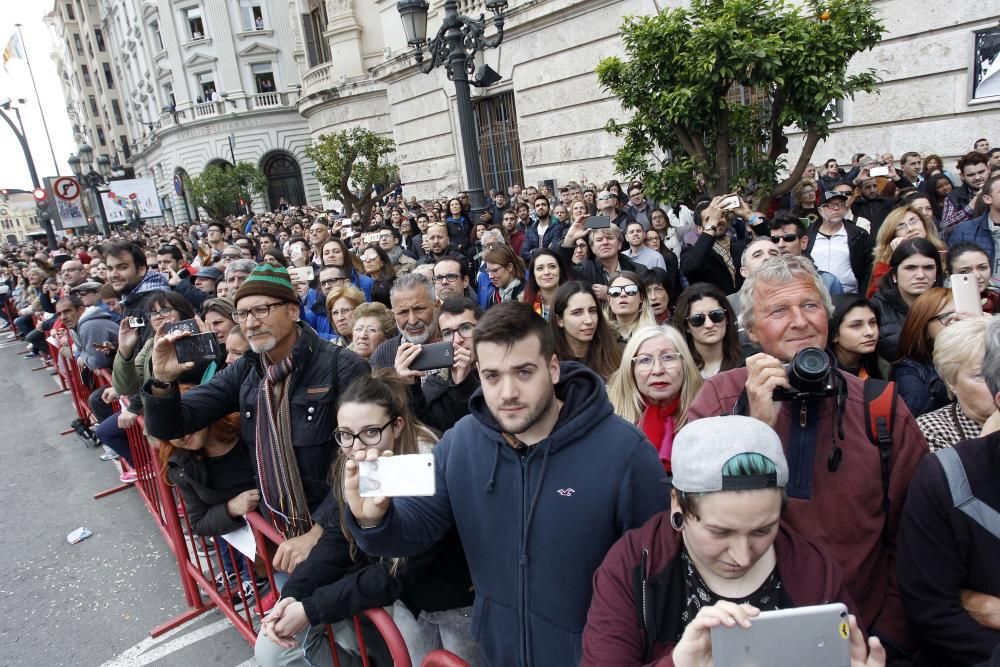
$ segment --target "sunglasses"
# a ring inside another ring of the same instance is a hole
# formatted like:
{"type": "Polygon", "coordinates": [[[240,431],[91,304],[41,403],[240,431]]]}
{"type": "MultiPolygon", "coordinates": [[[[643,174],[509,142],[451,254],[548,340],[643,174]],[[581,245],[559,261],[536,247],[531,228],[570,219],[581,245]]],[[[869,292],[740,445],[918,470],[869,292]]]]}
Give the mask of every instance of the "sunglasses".
{"type": "Polygon", "coordinates": [[[609,287],[607,291],[608,296],[612,298],[616,298],[623,295],[628,296],[634,296],[639,293],[639,289],[637,285],[631,284],[630,285],[609,287]]]}
{"type": "MultiPolygon", "coordinates": [[[[721,323],[725,320],[726,312],[724,309],[715,309],[707,313],[707,318],[717,324],[721,323]]],[[[688,317],[687,320],[692,326],[698,328],[703,326],[706,321],[706,313],[699,313],[688,317]]]]}
{"type": "Polygon", "coordinates": [[[794,233],[782,234],[784,235],[774,236],[770,237],[771,242],[777,244],[782,241],[786,243],[792,243],[799,239],[798,235],[794,233]]]}

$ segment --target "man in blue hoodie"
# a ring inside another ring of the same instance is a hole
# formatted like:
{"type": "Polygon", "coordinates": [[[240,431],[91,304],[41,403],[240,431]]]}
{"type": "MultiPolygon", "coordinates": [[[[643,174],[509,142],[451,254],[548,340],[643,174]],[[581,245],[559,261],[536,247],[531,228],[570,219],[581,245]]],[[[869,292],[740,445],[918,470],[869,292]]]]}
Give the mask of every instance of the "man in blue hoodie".
{"type": "MultiPolygon", "coordinates": [[[[473,339],[482,386],[470,399],[470,413],[449,430],[435,449],[436,491],[433,497],[360,498],[357,462],[348,461],[345,495],[352,510],[347,522],[361,549],[372,555],[407,556],[421,553],[456,525],[465,548],[476,593],[472,630],[487,665],[571,667],[580,663],[582,633],[591,597],[593,574],[616,539],[667,506],[668,484],[654,449],[637,428],[614,415],[600,376],[581,364],[557,361],[551,329],[526,303],[506,302],[489,309],[476,327],[473,339]]],[[[375,448],[358,456],[376,459],[375,448]]]]}

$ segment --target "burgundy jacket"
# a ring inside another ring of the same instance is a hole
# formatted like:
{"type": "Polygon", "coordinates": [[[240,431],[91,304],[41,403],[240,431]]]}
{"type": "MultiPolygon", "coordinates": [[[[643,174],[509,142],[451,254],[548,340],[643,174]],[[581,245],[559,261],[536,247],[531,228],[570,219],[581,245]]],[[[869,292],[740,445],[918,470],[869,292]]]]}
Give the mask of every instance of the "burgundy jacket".
{"type": "MultiPolygon", "coordinates": [[[[783,403],[776,427],[789,463],[789,506],[783,517],[790,527],[821,546],[839,564],[848,588],[858,606],[860,626],[901,649],[912,649],[896,579],[896,539],[908,485],[928,447],[904,401],[898,398],[894,420],[890,465],[888,540],[883,539],[885,522],[882,510],[883,492],[879,451],[869,439],[864,422],[864,381],[841,371],[848,388],[843,419],[844,441],[836,440],[842,451],[842,462],[834,472],[829,471],[828,458],[833,447],[835,398],[822,400],[814,419],[806,418],[807,427],[815,430],[815,436],[805,436],[799,426],[801,416],[796,408],[793,425],[792,403],[783,403]],[[795,483],[808,488],[808,498],[797,497],[793,490],[795,483]]],[[[689,420],[731,413],[746,383],[747,369],[740,368],[718,374],[706,382],[688,411],[689,420]]]]}
{"type": "MultiPolygon", "coordinates": [[[[640,666],[673,667],[671,654],[684,629],[680,618],[685,605],[683,568],[679,556],[682,542],[681,535],[670,526],[669,512],[660,512],[639,528],[628,531],[615,544],[595,574],[593,595],[583,636],[583,659],[580,666],[623,667],[640,666]]],[[[785,608],[841,602],[854,614],[855,608],[836,564],[821,548],[795,532],[782,521],[774,544],[783,597],[780,606],[785,608]]]]}

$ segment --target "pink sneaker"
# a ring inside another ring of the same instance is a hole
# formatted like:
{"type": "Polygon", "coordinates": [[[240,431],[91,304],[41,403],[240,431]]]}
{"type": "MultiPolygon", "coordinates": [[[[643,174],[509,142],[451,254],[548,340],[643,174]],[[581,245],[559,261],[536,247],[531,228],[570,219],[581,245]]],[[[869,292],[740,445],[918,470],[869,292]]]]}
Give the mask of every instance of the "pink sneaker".
{"type": "Polygon", "coordinates": [[[138,478],[136,473],[132,471],[122,472],[119,478],[122,483],[127,484],[132,484],[136,482],[138,478]]]}

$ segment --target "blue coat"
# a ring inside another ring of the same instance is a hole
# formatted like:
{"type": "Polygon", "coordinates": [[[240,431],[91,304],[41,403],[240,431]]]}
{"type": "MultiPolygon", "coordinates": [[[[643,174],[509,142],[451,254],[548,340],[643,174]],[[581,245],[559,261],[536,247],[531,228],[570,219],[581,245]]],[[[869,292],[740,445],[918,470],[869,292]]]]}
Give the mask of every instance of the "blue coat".
{"type": "Polygon", "coordinates": [[[965,222],[955,227],[948,238],[948,245],[951,247],[961,242],[971,242],[979,245],[988,256],[991,267],[995,266],[996,249],[994,240],[989,230],[988,211],[979,217],[965,222]]]}
{"type": "Polygon", "coordinates": [[[325,340],[331,340],[339,337],[335,332],[328,318],[325,305],[325,298],[320,290],[314,289],[309,289],[304,300],[300,300],[300,314],[303,320],[313,328],[319,336],[325,340]]]}
{"type": "Polygon", "coordinates": [[[445,434],[433,452],[436,464],[436,495],[425,498],[395,498],[379,527],[362,530],[348,514],[350,528],[365,554],[411,556],[426,550],[456,525],[467,556],[476,593],[472,630],[487,665],[499,666],[576,667],[582,657],[581,640],[592,593],[592,576],[613,544],[625,531],[642,525],[650,516],[668,507],[668,482],[656,452],[641,431],[614,414],[600,377],[579,363],[563,362],[555,394],[564,404],[553,432],[521,456],[506,442],[479,389],[470,400],[470,413],[445,434]]]}

